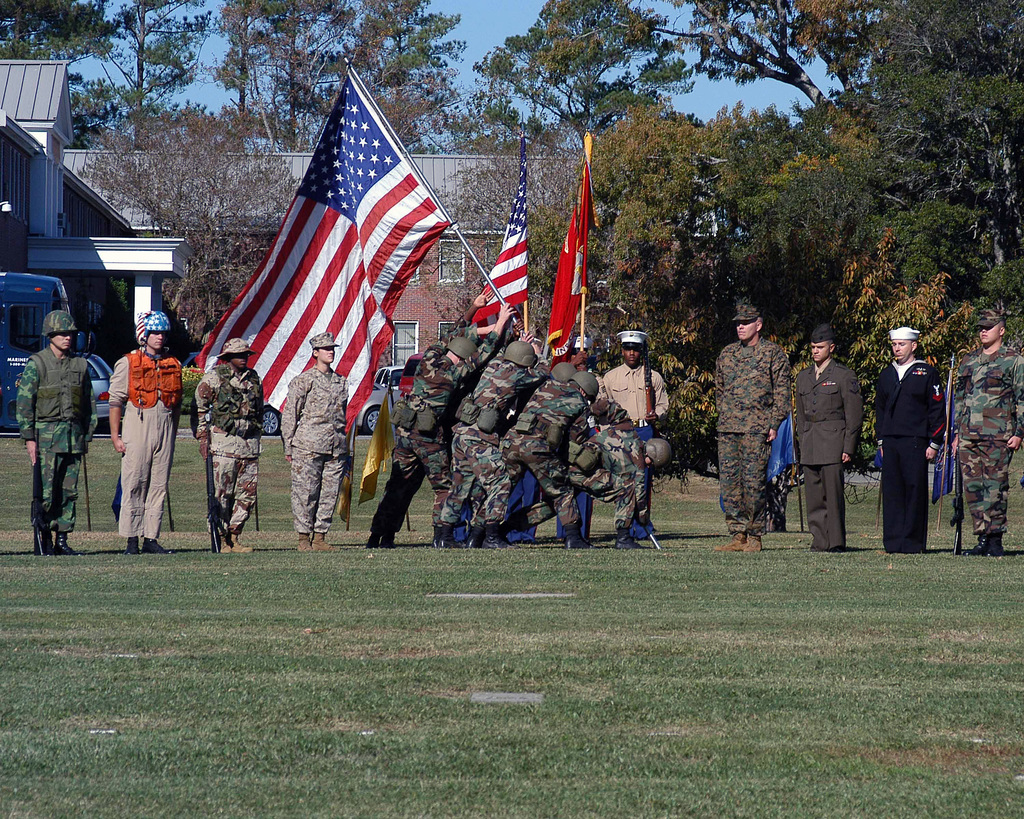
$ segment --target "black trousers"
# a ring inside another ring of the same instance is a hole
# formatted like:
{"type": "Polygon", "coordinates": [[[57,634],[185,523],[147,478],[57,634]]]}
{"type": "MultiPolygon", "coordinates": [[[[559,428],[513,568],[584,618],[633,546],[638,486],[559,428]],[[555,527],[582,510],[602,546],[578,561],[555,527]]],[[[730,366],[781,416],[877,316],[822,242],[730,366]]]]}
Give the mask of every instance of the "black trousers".
{"type": "Polygon", "coordinates": [[[883,540],[885,551],[891,553],[919,553],[925,551],[927,536],[927,516],[929,495],[928,478],[928,464],[925,454],[929,441],[925,437],[891,436],[883,439],[883,459],[881,485],[883,506],[883,540]]]}
{"type": "Polygon", "coordinates": [[[802,464],[807,502],[807,520],[812,539],[811,550],[816,551],[842,551],[846,545],[844,476],[842,463],[819,465],[802,464]]]}

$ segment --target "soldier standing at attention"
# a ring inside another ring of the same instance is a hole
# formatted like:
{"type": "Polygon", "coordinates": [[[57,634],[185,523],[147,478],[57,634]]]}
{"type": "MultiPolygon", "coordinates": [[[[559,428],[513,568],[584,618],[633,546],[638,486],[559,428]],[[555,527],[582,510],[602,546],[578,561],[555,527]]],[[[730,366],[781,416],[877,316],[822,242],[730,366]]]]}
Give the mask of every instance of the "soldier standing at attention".
{"type": "Polygon", "coordinates": [[[484,365],[496,349],[513,312],[510,306],[502,304],[496,324],[485,329],[464,321],[455,327],[457,334],[446,343],[439,342],[427,348],[418,365],[409,397],[397,403],[394,410],[395,436],[392,472],[372,521],[367,548],[393,548],[395,536],[424,477],[428,479],[435,495],[433,511],[433,547],[442,549],[445,544],[441,513],[451,485],[451,430],[455,420],[455,412],[466,392],[465,382],[484,365]],[[462,332],[470,333],[479,340],[472,340],[462,332]]]}
{"type": "Polygon", "coordinates": [[[347,383],[345,378],[332,370],[336,347],[332,333],[325,332],[310,338],[315,365],[294,378],[289,385],[287,400],[282,413],[281,432],[286,459],[291,463],[291,502],[299,551],[333,551],[334,547],[326,543],[325,536],[331,525],[336,500],[347,463],[348,447],[346,432],[347,383]]]}
{"type": "Polygon", "coordinates": [[[123,456],[121,466],[122,504],[119,519],[119,533],[128,539],[125,554],[139,554],[142,537],[141,553],[169,554],[158,542],[182,401],[182,383],[181,366],[177,359],[165,353],[165,339],[171,328],[169,317],[161,311],[152,311],[143,316],[136,330],[140,347],[117,361],[110,382],[110,421],[111,439],[114,449],[123,456]]]}
{"type": "Polygon", "coordinates": [[[959,452],[966,498],[979,544],[966,554],[973,555],[1002,556],[1009,488],[1009,468],[1013,453],[1020,448],[1024,434],[1024,359],[1015,351],[1003,345],[1005,330],[1005,314],[995,310],[984,310],[979,314],[978,325],[981,346],[963,359],[958,373],[955,388],[957,423],[954,450],[959,452]]]}
{"type": "Polygon", "coordinates": [[[68,545],[68,535],[75,527],[78,477],[82,461],[97,425],[96,405],[86,361],[72,354],[72,334],[77,331],[72,315],[64,311],[52,311],[43,318],[42,331],[49,339],[48,347],[30,357],[19,382],[16,411],[21,436],[33,468],[39,460],[41,470],[43,511],[48,525],[44,534],[43,555],[80,555],[68,545]]]}
{"type": "Polygon", "coordinates": [[[766,472],[771,442],[775,439],[779,427],[791,411],[791,369],[787,356],[779,346],[761,338],[762,322],[759,311],[750,303],[737,304],[734,320],[738,341],[725,347],[718,357],[715,378],[720,485],[726,520],[733,540],[717,547],[716,551],[760,552],[762,548],[766,505],[766,472]]]}
{"type": "Polygon", "coordinates": [[[920,332],[908,327],[901,327],[889,332],[895,362],[883,370],[877,382],[875,403],[878,444],[882,451],[883,544],[887,553],[922,553],[925,549],[927,537],[928,461],[932,461],[942,445],[945,429],[945,411],[944,398],[938,374],[932,366],[915,358],[920,332]]]}
{"type": "Polygon", "coordinates": [[[610,398],[627,412],[635,425],[642,428],[655,423],[663,418],[670,406],[662,374],[652,370],[651,376],[655,409],[650,413],[647,406],[644,356],[648,335],[642,331],[631,330],[618,333],[621,345],[624,363],[610,371],[603,378],[604,388],[610,398]]]}
{"type": "Polygon", "coordinates": [[[256,500],[258,472],[258,460],[261,450],[263,403],[263,386],[258,374],[247,366],[248,357],[255,353],[243,339],[234,338],[227,341],[218,357],[220,363],[204,376],[197,387],[195,397],[199,419],[195,435],[198,440],[202,457],[212,453],[216,496],[227,522],[226,541],[221,548],[222,552],[247,553],[254,551],[252,547],[243,545],[240,534],[256,500]]]}
{"type": "Polygon", "coordinates": [[[835,341],[834,333],[828,324],[822,324],[812,332],[810,345],[813,364],[800,372],[796,379],[796,416],[800,450],[800,463],[803,469],[807,499],[807,519],[812,538],[811,551],[839,552],[846,549],[844,465],[850,462],[856,449],[863,413],[863,403],[859,383],[850,369],[834,361],[835,341]]]}

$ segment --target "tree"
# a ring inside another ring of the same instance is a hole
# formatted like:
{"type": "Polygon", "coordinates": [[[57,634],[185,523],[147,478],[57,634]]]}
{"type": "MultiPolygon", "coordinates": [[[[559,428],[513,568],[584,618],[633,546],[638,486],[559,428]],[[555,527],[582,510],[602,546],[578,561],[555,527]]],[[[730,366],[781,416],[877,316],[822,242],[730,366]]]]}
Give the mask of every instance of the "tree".
{"type": "Polygon", "coordinates": [[[110,34],[110,28],[104,20],[103,3],[90,0],[0,0],[0,55],[3,59],[58,60],[77,61],[87,57],[103,53],[110,34]]]}
{"type": "Polygon", "coordinates": [[[658,31],[675,37],[698,50],[700,59],[694,69],[712,79],[729,78],[740,85],[764,78],[772,79],[796,88],[815,105],[828,104],[830,95],[807,72],[818,59],[823,62],[828,76],[836,80],[846,92],[858,88],[864,79],[874,43],[873,29],[877,16],[877,0],[696,0],[671,0],[677,6],[693,6],[690,26],[683,29],[657,27],[658,31]]]}
{"type": "Polygon", "coordinates": [[[137,126],[135,133],[107,132],[101,145],[104,152],[87,170],[87,177],[113,205],[149,216],[155,234],[185,237],[195,251],[184,280],[166,284],[168,300],[176,314],[184,319],[197,342],[212,327],[255,269],[272,240],[295,189],[295,182],[281,158],[247,149],[224,121],[190,109],[156,116],[137,126]]]}
{"type": "MultiPolygon", "coordinates": [[[[488,53],[474,68],[486,81],[482,94],[488,99],[504,100],[509,97],[521,98],[543,121],[569,124],[580,139],[585,132],[600,133],[622,118],[630,107],[657,105],[665,95],[688,90],[688,68],[672,42],[654,29],[665,20],[634,11],[626,0],[547,0],[538,19],[525,34],[507,38],[504,45],[488,53]]],[[[483,110],[496,118],[510,113],[484,104],[483,110]]]]}

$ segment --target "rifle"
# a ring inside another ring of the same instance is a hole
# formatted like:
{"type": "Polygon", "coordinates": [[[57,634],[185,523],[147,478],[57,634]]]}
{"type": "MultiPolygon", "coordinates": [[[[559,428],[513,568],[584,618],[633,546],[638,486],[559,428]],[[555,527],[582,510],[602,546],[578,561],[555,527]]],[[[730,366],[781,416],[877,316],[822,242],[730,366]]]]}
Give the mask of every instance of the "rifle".
{"type": "MultiPolygon", "coordinates": [[[[646,409],[648,415],[655,413],[655,401],[652,374],[649,358],[649,346],[645,341],[643,349],[643,360],[645,389],[646,409]]],[[[653,422],[648,422],[652,427],[652,430],[654,426],[653,422]]],[[[657,437],[657,432],[654,430],[654,437],[657,437]]]]}
{"type": "Polygon", "coordinates": [[[224,527],[221,506],[216,497],[212,453],[208,449],[206,460],[206,479],[208,499],[208,518],[211,540],[211,552],[220,554],[224,527]]]}
{"type": "Polygon", "coordinates": [[[41,467],[41,454],[37,452],[36,462],[33,466],[33,497],[31,507],[31,521],[33,528],[34,539],[33,544],[33,553],[37,556],[42,556],[53,551],[47,549],[47,542],[49,534],[43,508],[43,497],[41,467]]]}
{"type": "Polygon", "coordinates": [[[949,524],[954,528],[953,555],[962,555],[962,530],[964,518],[963,480],[958,447],[954,460],[954,496],[952,502],[952,516],[949,524]]]}

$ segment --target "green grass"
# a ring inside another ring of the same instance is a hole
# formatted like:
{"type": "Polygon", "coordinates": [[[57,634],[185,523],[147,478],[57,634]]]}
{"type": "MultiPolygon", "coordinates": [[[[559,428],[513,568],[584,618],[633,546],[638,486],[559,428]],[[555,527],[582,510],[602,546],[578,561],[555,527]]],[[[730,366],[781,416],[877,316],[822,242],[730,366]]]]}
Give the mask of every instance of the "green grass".
{"type": "MultiPolygon", "coordinates": [[[[1024,560],[954,559],[948,552],[899,558],[879,552],[873,493],[850,508],[851,554],[811,555],[806,534],[772,534],[760,555],[713,553],[711,546],[726,539],[713,484],[663,486],[655,505],[664,551],[570,553],[559,548],[549,527],[540,546],[502,553],[413,549],[369,552],[361,547],[374,503],[360,507],[338,553],[299,553],[291,549],[286,465],[275,441],[261,462],[261,526],[255,554],[214,556],[205,551],[203,477],[194,443],[181,441],[172,481],[176,532],[162,539],[181,553],[168,557],[123,557],[108,506],[117,466],[108,442],[98,442],[89,459],[94,531],[72,540],[91,553],[84,558],[43,560],[29,556],[27,461],[17,441],[0,441],[8,475],[0,492],[0,664],[0,813],[7,816],[310,816],[1018,816],[1024,795],[1024,619],[1022,615],[1024,560]],[[543,693],[540,705],[476,705],[469,697],[483,691],[543,693]],[[434,595],[472,592],[573,594],[569,598],[461,599],[434,595]]],[[[429,499],[420,492],[406,541],[422,540],[429,530],[429,499]]],[[[610,511],[601,508],[596,529],[603,544],[612,532],[610,511]]],[[[1021,520],[1021,491],[1015,491],[1011,523],[1021,520]]],[[[946,525],[934,545],[949,549],[946,525]]]]}

